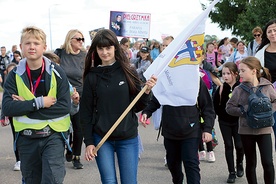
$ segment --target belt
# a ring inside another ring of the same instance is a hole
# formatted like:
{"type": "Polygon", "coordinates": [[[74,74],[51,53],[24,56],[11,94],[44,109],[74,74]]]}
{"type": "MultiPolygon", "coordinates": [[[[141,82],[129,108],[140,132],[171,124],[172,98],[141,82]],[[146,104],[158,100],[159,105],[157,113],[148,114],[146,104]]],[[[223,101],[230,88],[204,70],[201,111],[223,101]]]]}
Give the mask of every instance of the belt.
{"type": "Polygon", "coordinates": [[[26,129],[19,132],[21,134],[19,135],[27,136],[31,138],[38,138],[47,137],[53,134],[54,133],[56,132],[48,126],[48,125],[42,129],[38,130],[32,129],[26,129]]]}

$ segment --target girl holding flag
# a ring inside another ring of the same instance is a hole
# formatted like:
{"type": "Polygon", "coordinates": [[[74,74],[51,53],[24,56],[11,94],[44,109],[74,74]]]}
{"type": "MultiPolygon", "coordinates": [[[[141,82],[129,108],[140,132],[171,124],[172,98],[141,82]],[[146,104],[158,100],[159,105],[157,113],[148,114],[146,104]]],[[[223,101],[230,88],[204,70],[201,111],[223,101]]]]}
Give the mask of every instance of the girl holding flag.
{"type": "Polygon", "coordinates": [[[147,86],[145,92],[132,109],[127,114],[116,129],[111,134],[107,140],[97,152],[95,147],[107,133],[134,98],[140,92],[142,84],[135,69],[130,64],[120,45],[114,32],[107,29],[102,29],[95,36],[86,57],[84,73],[84,82],[83,93],[80,104],[81,122],[84,138],[84,143],[86,144],[85,159],[88,161],[96,159],[101,178],[102,183],[117,183],[115,164],[115,158],[114,153],[116,153],[120,172],[120,179],[122,184],[137,184],[138,156],[138,121],[136,113],[142,110],[146,105],[150,98],[151,89],[156,83],[156,77],[152,76],[146,83],[147,86]]]}

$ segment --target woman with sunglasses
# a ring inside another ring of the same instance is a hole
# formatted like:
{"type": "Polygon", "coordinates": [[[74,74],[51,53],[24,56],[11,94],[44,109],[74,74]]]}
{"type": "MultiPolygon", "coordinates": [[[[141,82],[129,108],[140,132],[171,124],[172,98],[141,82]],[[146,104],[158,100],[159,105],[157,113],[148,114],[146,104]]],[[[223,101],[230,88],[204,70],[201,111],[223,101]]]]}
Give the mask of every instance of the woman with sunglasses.
{"type": "Polygon", "coordinates": [[[248,56],[255,56],[256,53],[262,41],[262,36],[263,32],[261,28],[258,26],[256,27],[252,30],[253,37],[254,35],[254,40],[253,40],[248,44],[247,48],[248,56]]]}
{"type": "Polygon", "coordinates": [[[121,39],[120,43],[121,47],[123,50],[123,51],[129,60],[130,59],[132,58],[132,52],[130,48],[130,42],[128,38],[125,37],[121,39]]]}
{"type": "MultiPolygon", "coordinates": [[[[71,85],[75,87],[80,96],[82,95],[83,80],[82,77],[84,69],[84,64],[86,53],[84,46],[84,37],[81,31],[75,29],[71,29],[67,34],[65,38],[64,44],[62,45],[60,49],[56,49],[55,53],[60,57],[60,66],[65,72],[71,85]]],[[[80,116],[79,112],[71,116],[71,120],[73,129],[73,140],[71,135],[70,138],[70,144],[72,147],[72,152],[67,149],[66,157],[67,162],[73,162],[73,167],[76,169],[81,169],[84,167],[80,161],[81,150],[82,146],[83,138],[80,125],[80,116]]]]}

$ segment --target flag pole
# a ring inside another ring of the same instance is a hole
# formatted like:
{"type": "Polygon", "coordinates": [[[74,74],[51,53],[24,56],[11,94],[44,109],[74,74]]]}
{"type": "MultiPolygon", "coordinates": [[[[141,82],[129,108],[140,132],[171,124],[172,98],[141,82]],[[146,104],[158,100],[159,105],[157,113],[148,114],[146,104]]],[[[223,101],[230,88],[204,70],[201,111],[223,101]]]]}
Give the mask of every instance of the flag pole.
{"type": "MultiPolygon", "coordinates": [[[[194,31],[195,30],[196,30],[198,26],[199,25],[194,23],[199,23],[204,19],[206,18],[207,20],[208,15],[212,9],[220,0],[214,0],[203,12],[190,23],[190,26],[187,27],[166,47],[164,51],[162,51],[155,61],[156,63],[160,63],[160,65],[151,66],[153,67],[157,67],[157,69],[155,71],[154,75],[158,78],[160,74],[164,71],[166,67],[174,56],[175,56],[175,53],[173,52],[166,52],[175,48],[179,49],[183,44],[183,40],[187,40],[194,31]],[[184,37],[182,36],[185,35],[184,37]]],[[[149,73],[143,76],[147,77],[145,78],[148,79],[152,74],[153,76],[153,73],[149,73]]],[[[147,73],[147,70],[144,72],[147,73]]]]}
{"type": "Polygon", "coordinates": [[[116,128],[127,114],[140,98],[144,93],[146,90],[148,86],[149,85],[145,85],[142,89],[137,95],[134,99],[125,110],[113,125],[109,130],[98,144],[94,150],[93,151],[94,154],[98,153],[97,152],[104,143],[116,128]]]}

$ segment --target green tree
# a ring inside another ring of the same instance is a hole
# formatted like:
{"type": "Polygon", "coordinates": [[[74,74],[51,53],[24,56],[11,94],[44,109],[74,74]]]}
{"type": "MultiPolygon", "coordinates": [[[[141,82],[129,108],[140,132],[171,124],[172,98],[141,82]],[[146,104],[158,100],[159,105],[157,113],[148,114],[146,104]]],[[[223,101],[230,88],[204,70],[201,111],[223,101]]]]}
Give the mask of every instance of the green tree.
{"type": "MultiPolygon", "coordinates": [[[[210,12],[209,16],[213,23],[218,23],[221,30],[230,29],[233,35],[240,37],[244,40],[249,41],[253,39],[251,32],[253,28],[257,26],[264,27],[267,22],[272,19],[276,17],[276,13],[275,9],[276,1],[274,0],[223,0],[216,4],[216,5],[212,12],[210,12]]],[[[203,9],[205,9],[207,5],[202,5],[203,9]]],[[[207,1],[211,2],[214,0],[209,0],[207,1]]]]}
{"type": "Polygon", "coordinates": [[[274,0],[251,0],[246,6],[247,11],[242,14],[238,17],[239,20],[236,25],[237,29],[241,30],[241,37],[246,40],[251,40],[252,38],[252,34],[251,32],[254,27],[259,26],[263,28],[269,20],[274,19],[276,18],[276,10],[275,12],[276,1],[274,0]]]}
{"type": "Polygon", "coordinates": [[[217,41],[220,39],[215,35],[205,35],[204,40],[203,48],[206,49],[206,47],[207,43],[211,42],[215,40],[217,41]]]}
{"type": "Polygon", "coordinates": [[[204,40],[205,43],[212,42],[214,40],[218,41],[219,40],[217,36],[215,35],[205,35],[204,40]]]}

